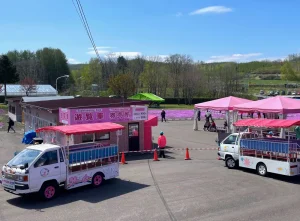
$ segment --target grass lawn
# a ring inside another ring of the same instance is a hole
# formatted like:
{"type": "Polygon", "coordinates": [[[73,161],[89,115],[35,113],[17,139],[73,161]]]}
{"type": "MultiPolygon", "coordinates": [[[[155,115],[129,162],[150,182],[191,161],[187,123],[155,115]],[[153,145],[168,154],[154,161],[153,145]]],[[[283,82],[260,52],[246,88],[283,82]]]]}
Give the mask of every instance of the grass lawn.
{"type": "Polygon", "coordinates": [[[187,105],[179,104],[181,105],[173,104],[161,104],[160,107],[148,108],[151,109],[194,109],[194,105],[187,105]]]}
{"type": "Polygon", "coordinates": [[[253,79],[247,80],[249,79],[245,79],[244,78],[243,83],[248,83],[248,81],[250,85],[256,85],[254,84],[259,85],[283,85],[287,83],[299,83],[295,81],[288,81],[288,82],[285,80],[267,80],[253,79]]]}
{"type": "Polygon", "coordinates": [[[6,111],[8,110],[8,106],[4,104],[1,104],[0,102],[0,109],[2,109],[6,111]]]}

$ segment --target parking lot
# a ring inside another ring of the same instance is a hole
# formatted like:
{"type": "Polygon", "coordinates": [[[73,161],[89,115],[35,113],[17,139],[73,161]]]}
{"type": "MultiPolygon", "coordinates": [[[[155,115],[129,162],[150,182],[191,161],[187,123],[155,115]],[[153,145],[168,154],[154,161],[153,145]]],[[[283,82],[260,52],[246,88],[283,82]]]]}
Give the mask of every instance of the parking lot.
{"type": "MultiPolygon", "coordinates": [[[[170,147],[167,152],[168,157],[157,162],[152,161],[152,154],[134,155],[126,156],[128,164],[120,166],[120,177],[106,182],[102,187],[95,189],[88,187],[78,188],[67,192],[62,190],[60,196],[49,202],[39,202],[35,196],[23,197],[12,195],[0,189],[0,221],[9,221],[26,220],[30,221],[67,220],[107,220],[121,221],[148,220],[193,220],[210,221],[243,220],[280,221],[285,220],[294,221],[299,220],[300,212],[298,208],[300,195],[300,178],[288,178],[279,176],[261,177],[251,171],[235,170],[229,170],[224,166],[224,162],[216,160],[217,154],[215,141],[216,133],[199,131],[193,131],[193,121],[172,121],[165,123],[160,123],[153,131],[154,140],[155,142],[160,131],[164,131],[168,141],[167,145],[170,147]],[[198,150],[190,150],[191,161],[184,161],[186,147],[198,150]]],[[[24,147],[20,144],[22,135],[3,132],[0,132],[0,161],[1,165],[11,158],[14,152],[24,147]]],[[[221,125],[223,121],[218,121],[216,125],[221,125]]]]}

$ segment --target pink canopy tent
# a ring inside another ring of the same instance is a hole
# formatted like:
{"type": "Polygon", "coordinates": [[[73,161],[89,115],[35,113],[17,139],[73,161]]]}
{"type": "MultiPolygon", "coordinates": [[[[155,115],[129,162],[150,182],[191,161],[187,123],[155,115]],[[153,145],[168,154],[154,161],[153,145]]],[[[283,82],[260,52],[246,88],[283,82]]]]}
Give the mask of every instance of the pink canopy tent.
{"type": "Polygon", "coordinates": [[[230,96],[228,97],[222,98],[206,102],[195,104],[195,106],[194,107],[198,109],[208,109],[220,111],[224,111],[233,110],[233,106],[237,105],[251,102],[251,100],[249,100],[232,96],[230,96]]]}
{"type": "Polygon", "coordinates": [[[256,111],[264,113],[278,113],[282,114],[295,113],[300,113],[300,101],[298,100],[282,96],[275,96],[277,97],[273,97],[261,100],[249,102],[243,104],[235,105],[233,109],[237,111],[248,112],[256,112],[256,111]]]}

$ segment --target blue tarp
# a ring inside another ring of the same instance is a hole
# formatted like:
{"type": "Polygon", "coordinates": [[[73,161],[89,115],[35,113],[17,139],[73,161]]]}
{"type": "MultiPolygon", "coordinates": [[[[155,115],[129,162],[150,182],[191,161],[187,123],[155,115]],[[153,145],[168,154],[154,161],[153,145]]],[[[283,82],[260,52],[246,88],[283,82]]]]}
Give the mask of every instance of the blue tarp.
{"type": "Polygon", "coordinates": [[[36,136],[36,132],[32,130],[30,131],[29,131],[25,133],[23,138],[22,143],[27,144],[32,144],[33,142],[33,138],[37,137],[36,136]]]}
{"type": "Polygon", "coordinates": [[[88,151],[83,149],[82,150],[70,151],[69,163],[71,164],[73,163],[77,163],[85,161],[93,160],[102,158],[106,158],[114,156],[117,156],[118,152],[118,147],[116,146],[110,146],[112,147],[100,148],[89,150],[88,151]]]}
{"type": "Polygon", "coordinates": [[[285,141],[279,142],[281,141],[274,142],[276,141],[270,142],[272,141],[261,140],[257,140],[241,139],[240,145],[242,149],[246,149],[262,151],[267,151],[283,153],[288,153],[289,151],[289,143],[285,141]]]}

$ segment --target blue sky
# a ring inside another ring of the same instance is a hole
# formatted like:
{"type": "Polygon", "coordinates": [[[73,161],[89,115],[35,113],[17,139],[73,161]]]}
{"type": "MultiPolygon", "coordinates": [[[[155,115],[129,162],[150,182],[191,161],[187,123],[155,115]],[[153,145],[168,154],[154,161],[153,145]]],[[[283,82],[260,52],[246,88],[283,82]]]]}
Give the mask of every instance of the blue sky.
{"type": "MultiPolygon", "coordinates": [[[[288,54],[300,52],[299,38],[300,32],[300,15],[299,11],[300,5],[299,0],[240,0],[153,0],[149,1],[139,0],[119,0],[115,1],[101,0],[81,0],[93,37],[101,56],[112,56],[123,55],[129,57],[137,55],[152,56],[164,56],[176,53],[191,55],[194,60],[209,61],[235,61],[240,62],[245,61],[267,59],[284,59],[288,54]]],[[[16,0],[14,1],[2,1],[0,11],[0,54],[14,49],[21,50],[34,50],[44,47],[51,47],[63,49],[70,63],[87,62],[90,58],[95,56],[91,48],[91,44],[78,16],[71,0],[16,0]]]]}

